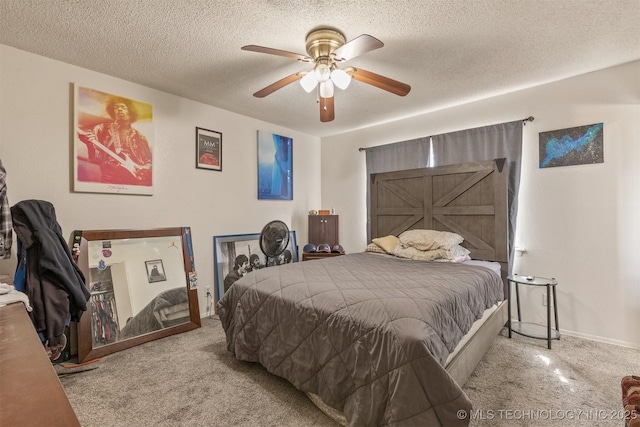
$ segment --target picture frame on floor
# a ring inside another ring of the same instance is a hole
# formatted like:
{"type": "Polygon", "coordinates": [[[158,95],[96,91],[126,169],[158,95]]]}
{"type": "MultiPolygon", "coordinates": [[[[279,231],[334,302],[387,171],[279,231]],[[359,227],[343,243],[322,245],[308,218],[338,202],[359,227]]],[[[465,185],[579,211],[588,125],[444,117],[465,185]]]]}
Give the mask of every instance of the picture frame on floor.
{"type": "Polygon", "coordinates": [[[233,283],[248,272],[263,268],[299,261],[295,231],[289,230],[289,243],[281,255],[271,258],[266,256],[262,251],[259,243],[260,233],[214,236],[214,264],[216,287],[216,301],[220,300],[233,283]]]}

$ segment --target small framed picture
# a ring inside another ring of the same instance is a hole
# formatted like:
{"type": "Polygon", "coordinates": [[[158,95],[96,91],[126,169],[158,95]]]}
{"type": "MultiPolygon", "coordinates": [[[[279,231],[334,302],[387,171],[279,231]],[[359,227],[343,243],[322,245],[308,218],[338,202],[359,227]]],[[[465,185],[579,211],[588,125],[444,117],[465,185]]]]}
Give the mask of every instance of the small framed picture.
{"type": "Polygon", "coordinates": [[[159,282],[162,281],[167,281],[166,276],[162,261],[162,260],[158,259],[158,260],[145,261],[147,273],[149,283],[159,282]]]}
{"type": "Polygon", "coordinates": [[[196,127],[196,167],[202,169],[206,169],[218,171],[222,171],[222,133],[202,128],[196,127]]]}

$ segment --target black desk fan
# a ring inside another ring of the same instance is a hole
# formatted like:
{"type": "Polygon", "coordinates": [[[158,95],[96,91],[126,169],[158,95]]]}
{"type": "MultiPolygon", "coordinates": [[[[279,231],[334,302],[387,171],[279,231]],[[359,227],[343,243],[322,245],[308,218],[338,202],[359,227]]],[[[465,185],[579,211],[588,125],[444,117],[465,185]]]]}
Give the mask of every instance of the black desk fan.
{"type": "Polygon", "coordinates": [[[260,247],[262,251],[266,256],[265,265],[269,265],[269,258],[275,258],[282,254],[289,244],[289,228],[285,223],[279,220],[275,220],[266,224],[263,228],[260,234],[259,241],[260,247]]]}

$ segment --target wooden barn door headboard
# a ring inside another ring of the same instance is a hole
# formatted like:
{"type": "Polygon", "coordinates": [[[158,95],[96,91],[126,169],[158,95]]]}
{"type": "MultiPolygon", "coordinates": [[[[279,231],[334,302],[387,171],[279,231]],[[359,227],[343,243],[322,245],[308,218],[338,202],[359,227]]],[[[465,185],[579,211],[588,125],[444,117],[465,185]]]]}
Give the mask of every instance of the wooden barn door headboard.
{"type": "Polygon", "coordinates": [[[454,232],[464,237],[463,246],[470,250],[472,258],[501,262],[503,268],[503,272],[507,271],[508,255],[507,163],[504,158],[496,160],[381,173],[371,175],[370,199],[371,227],[370,232],[371,238],[400,234],[404,231],[412,229],[429,229],[454,232]]]}

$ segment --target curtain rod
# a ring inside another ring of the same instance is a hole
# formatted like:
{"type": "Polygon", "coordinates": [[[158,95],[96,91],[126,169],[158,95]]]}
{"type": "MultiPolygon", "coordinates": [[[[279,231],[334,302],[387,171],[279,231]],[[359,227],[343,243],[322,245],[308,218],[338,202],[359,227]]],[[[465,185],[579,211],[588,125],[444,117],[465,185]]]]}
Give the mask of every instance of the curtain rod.
{"type": "MultiPolygon", "coordinates": [[[[530,122],[534,121],[534,117],[532,116],[530,116],[523,119],[522,118],[523,126],[526,126],[526,122],[530,122]]],[[[367,148],[360,147],[358,150],[361,151],[366,151],[367,148]]]]}

